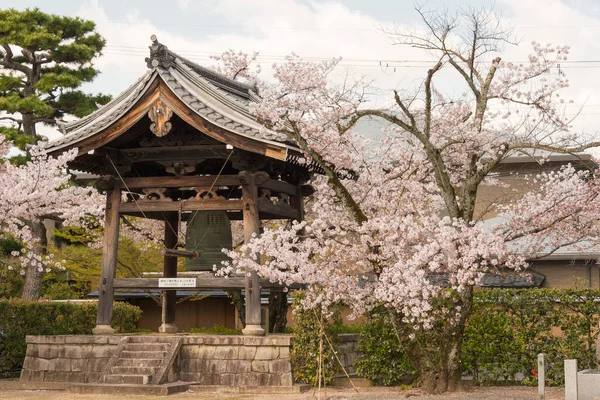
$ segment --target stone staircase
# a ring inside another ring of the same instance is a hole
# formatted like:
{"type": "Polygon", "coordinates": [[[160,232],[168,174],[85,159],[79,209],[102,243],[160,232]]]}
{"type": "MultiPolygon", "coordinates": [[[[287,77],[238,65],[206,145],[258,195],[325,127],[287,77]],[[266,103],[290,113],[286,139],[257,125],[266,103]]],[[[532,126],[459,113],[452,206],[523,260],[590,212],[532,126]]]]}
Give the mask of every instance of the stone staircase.
{"type": "Polygon", "coordinates": [[[128,336],[122,338],[118,346],[116,355],[112,358],[104,369],[99,383],[110,384],[151,384],[156,385],[176,381],[178,377],[177,370],[175,363],[183,340],[179,337],[167,336],[128,336]]]}

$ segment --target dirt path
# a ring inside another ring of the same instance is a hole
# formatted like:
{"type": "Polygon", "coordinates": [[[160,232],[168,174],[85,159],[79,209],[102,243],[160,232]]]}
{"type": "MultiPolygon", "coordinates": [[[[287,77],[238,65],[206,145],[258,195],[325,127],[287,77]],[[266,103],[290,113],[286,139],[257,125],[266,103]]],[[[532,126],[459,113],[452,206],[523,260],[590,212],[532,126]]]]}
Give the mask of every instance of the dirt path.
{"type": "MultiPolygon", "coordinates": [[[[384,400],[399,399],[422,400],[443,400],[447,399],[466,400],[537,400],[537,389],[532,387],[495,387],[491,388],[474,388],[466,392],[437,396],[426,396],[416,390],[403,391],[398,388],[360,388],[358,394],[349,389],[341,389],[322,391],[320,398],[324,400],[384,400]]],[[[311,392],[300,394],[252,394],[202,393],[189,391],[184,393],[168,396],[168,400],[286,400],[316,399],[311,392]]],[[[111,395],[74,394],[62,391],[11,391],[0,391],[0,400],[111,400],[117,398],[111,395]]],[[[564,400],[564,388],[549,388],[546,393],[546,400],[564,400]]],[[[117,397],[122,400],[156,400],[160,398],[156,396],[122,395],[117,397]]]]}

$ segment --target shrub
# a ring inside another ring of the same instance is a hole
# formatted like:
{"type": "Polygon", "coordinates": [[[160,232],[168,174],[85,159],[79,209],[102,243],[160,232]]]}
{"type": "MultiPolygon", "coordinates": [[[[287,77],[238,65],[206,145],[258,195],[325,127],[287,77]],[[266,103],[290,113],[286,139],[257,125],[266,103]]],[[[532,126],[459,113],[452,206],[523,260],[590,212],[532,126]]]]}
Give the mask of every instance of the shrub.
{"type": "Polygon", "coordinates": [[[83,293],[79,292],[74,288],[66,282],[56,282],[50,284],[43,289],[43,297],[52,300],[63,300],[78,299],[83,298],[83,293]]]}
{"type": "Polygon", "coordinates": [[[315,386],[319,383],[318,374],[319,357],[322,345],[322,365],[321,382],[326,384],[331,382],[341,368],[331,347],[337,348],[339,330],[341,326],[341,319],[338,306],[328,318],[319,308],[311,309],[303,309],[301,302],[303,295],[302,291],[297,291],[294,296],[293,304],[295,325],[293,331],[291,359],[294,370],[294,378],[296,382],[301,382],[315,386]]]}
{"type": "MultiPolygon", "coordinates": [[[[83,303],[61,302],[29,301],[17,299],[0,300],[0,375],[7,375],[20,369],[24,359],[26,350],[25,335],[33,335],[91,334],[96,322],[97,303],[93,302],[83,303]]],[[[116,302],[114,306],[112,324],[117,332],[135,332],[136,324],[142,313],[139,307],[124,303],[116,302]]]]}
{"type": "Polygon", "coordinates": [[[545,353],[546,377],[550,384],[559,385],[564,383],[563,359],[577,358],[580,369],[596,368],[595,349],[598,332],[600,289],[586,289],[547,289],[519,290],[505,289],[481,290],[476,293],[473,314],[467,324],[463,349],[463,369],[466,374],[471,374],[477,382],[484,383],[515,379],[515,373],[522,373],[526,384],[536,384],[537,354],[545,353]]]}
{"type": "MultiPolygon", "coordinates": [[[[537,384],[537,354],[545,353],[546,379],[550,385],[562,385],[564,381],[564,359],[578,359],[579,369],[596,368],[595,350],[600,319],[600,289],[583,289],[480,289],[475,292],[473,312],[469,319],[465,330],[461,356],[463,374],[472,377],[474,382],[481,384],[496,384],[502,382],[514,382],[518,375],[524,384],[537,384]]],[[[387,314],[377,311],[370,316],[361,336],[359,347],[362,353],[355,364],[358,374],[370,379],[374,384],[396,384],[412,370],[401,349],[387,314]]]]}
{"type": "Polygon", "coordinates": [[[391,323],[389,313],[383,308],[378,308],[368,315],[368,323],[364,325],[363,329],[360,333],[358,348],[360,355],[354,365],[359,376],[367,378],[375,385],[382,385],[387,386],[396,385],[407,380],[412,380],[415,373],[414,369],[402,350],[394,329],[391,323]]]}
{"type": "Polygon", "coordinates": [[[200,334],[204,334],[225,335],[238,335],[242,334],[242,330],[238,329],[233,329],[229,328],[216,324],[211,327],[198,328],[198,327],[188,329],[183,333],[200,334]]]}

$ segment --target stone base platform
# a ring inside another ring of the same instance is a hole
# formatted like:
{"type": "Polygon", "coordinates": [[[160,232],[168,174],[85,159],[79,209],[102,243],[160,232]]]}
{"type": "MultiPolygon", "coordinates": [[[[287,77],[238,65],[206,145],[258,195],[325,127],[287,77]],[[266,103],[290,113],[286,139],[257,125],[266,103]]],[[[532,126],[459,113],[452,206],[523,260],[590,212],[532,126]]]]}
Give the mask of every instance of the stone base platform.
{"type": "Polygon", "coordinates": [[[94,394],[125,395],[152,395],[163,396],[172,394],[185,392],[189,390],[190,386],[188,383],[170,383],[161,385],[111,384],[73,384],[67,389],[70,393],[87,394],[94,394]]]}
{"type": "Polygon", "coordinates": [[[226,386],[204,385],[195,385],[191,384],[189,389],[193,392],[200,393],[227,393],[250,394],[293,394],[306,392],[312,389],[311,385],[299,384],[291,386],[231,386],[233,387],[226,386]]]}
{"type": "MultiPolygon", "coordinates": [[[[293,387],[292,370],[290,360],[291,335],[275,335],[262,337],[184,334],[142,334],[138,335],[111,335],[103,336],[83,335],[27,336],[27,351],[20,379],[20,383],[64,382],[97,385],[109,374],[146,374],[150,377],[162,362],[158,359],[150,365],[148,358],[156,358],[160,351],[147,352],[149,345],[159,348],[160,344],[172,339],[181,339],[168,371],[162,373],[169,376],[168,382],[218,386],[241,387],[293,387]],[[124,341],[128,347],[123,348],[124,341]]],[[[144,379],[142,383],[149,383],[148,387],[155,386],[151,380],[144,379]]]]}

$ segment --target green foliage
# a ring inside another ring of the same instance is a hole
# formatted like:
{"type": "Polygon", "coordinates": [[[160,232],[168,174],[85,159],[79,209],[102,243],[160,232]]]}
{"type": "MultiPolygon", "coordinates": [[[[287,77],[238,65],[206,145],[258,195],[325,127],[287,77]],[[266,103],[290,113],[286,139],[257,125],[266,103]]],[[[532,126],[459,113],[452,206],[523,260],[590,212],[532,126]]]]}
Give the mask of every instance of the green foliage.
{"type": "Polygon", "coordinates": [[[107,103],[111,100],[111,96],[102,94],[93,95],[84,93],[78,90],[74,90],[72,91],[64,92],[58,100],[56,104],[60,109],[69,110],[69,112],[77,117],[83,117],[91,113],[97,109],[97,104],[103,105],[107,103]]]}
{"type": "MultiPolygon", "coordinates": [[[[68,245],[58,248],[50,249],[56,259],[65,261],[63,263],[69,275],[69,280],[77,283],[76,287],[89,288],[98,288],[101,271],[102,250],[87,244],[94,243],[97,237],[102,235],[102,229],[92,224],[86,228],[65,226],[60,229],[55,230],[55,236],[68,245]]],[[[159,251],[155,246],[145,247],[121,235],[119,239],[119,246],[117,270],[117,277],[142,277],[144,272],[161,271],[163,259],[159,251]]]]}
{"type": "Polygon", "coordinates": [[[333,314],[327,317],[321,309],[303,309],[301,302],[303,295],[302,291],[297,291],[294,296],[293,304],[295,324],[291,355],[291,361],[294,366],[294,377],[295,381],[317,386],[319,381],[318,376],[319,358],[322,348],[322,363],[321,382],[330,383],[340,370],[340,366],[331,347],[337,348],[338,336],[341,325],[341,320],[339,309],[333,310],[333,314]]]}
{"type": "Polygon", "coordinates": [[[463,368],[465,373],[473,375],[476,381],[482,383],[512,380],[517,372],[523,373],[525,377],[524,383],[534,384],[538,381],[534,374],[537,363],[537,355],[544,352],[546,356],[546,378],[550,384],[559,385],[564,381],[563,359],[577,358],[580,369],[596,368],[595,347],[598,333],[597,328],[600,318],[600,289],[590,289],[483,290],[476,293],[474,311],[467,325],[463,347],[463,368]]]}
{"type": "Polygon", "coordinates": [[[27,145],[36,143],[43,138],[40,136],[31,136],[23,135],[18,129],[5,126],[0,127],[0,134],[4,135],[7,140],[12,142],[12,144],[21,150],[25,151],[27,145]]]}
{"type": "Polygon", "coordinates": [[[209,328],[191,328],[183,332],[185,333],[198,334],[204,334],[225,335],[241,335],[243,330],[229,328],[216,324],[209,328]]]}
{"type": "Polygon", "coordinates": [[[17,272],[13,270],[9,270],[6,265],[0,265],[0,299],[5,298],[15,298],[20,296],[22,292],[24,284],[24,277],[17,272]]]}
{"type": "Polygon", "coordinates": [[[406,380],[412,380],[415,375],[414,369],[401,348],[389,314],[383,307],[374,310],[368,317],[368,323],[362,328],[358,348],[360,355],[354,364],[358,375],[368,379],[375,385],[382,385],[386,386],[397,385],[406,380]]]}
{"type": "MultiPolygon", "coordinates": [[[[469,319],[465,330],[461,356],[463,374],[473,377],[474,382],[481,384],[497,384],[501,382],[515,382],[517,374],[523,374],[523,384],[537,384],[537,355],[544,352],[546,363],[546,380],[553,385],[562,385],[564,380],[563,359],[578,359],[580,369],[596,368],[595,349],[600,319],[600,289],[585,289],[483,289],[475,292],[473,313],[469,319]]],[[[395,334],[389,314],[377,310],[370,318],[361,335],[359,346],[362,353],[355,364],[359,375],[368,378],[375,384],[396,384],[412,371],[395,334]]]]}
{"type": "Polygon", "coordinates": [[[35,136],[35,124],[39,122],[55,125],[54,118],[62,118],[64,114],[72,114],[80,117],[88,114],[96,109],[96,103],[104,104],[111,99],[104,95],[89,95],[77,90],[81,85],[94,79],[98,73],[91,63],[93,59],[101,54],[105,41],[95,30],[95,23],[77,18],[47,14],[37,9],[27,9],[23,10],[7,9],[0,11],[0,63],[2,69],[0,76],[0,110],[15,115],[21,114],[22,121],[14,121],[18,127],[26,136],[35,136]],[[17,46],[21,51],[12,53],[17,46]]]}
{"type": "MultiPolygon", "coordinates": [[[[32,335],[91,334],[96,322],[97,302],[84,303],[27,301],[18,299],[6,300],[0,300],[0,376],[9,374],[21,368],[25,355],[26,350],[25,335],[32,335]]],[[[134,332],[142,311],[138,307],[125,303],[115,302],[113,312],[112,326],[119,332],[134,332]]]]}
{"type": "Polygon", "coordinates": [[[82,293],[66,282],[56,282],[48,285],[43,288],[42,293],[42,297],[51,300],[66,300],[79,299],[83,298],[84,293],[82,293]]]}

